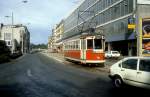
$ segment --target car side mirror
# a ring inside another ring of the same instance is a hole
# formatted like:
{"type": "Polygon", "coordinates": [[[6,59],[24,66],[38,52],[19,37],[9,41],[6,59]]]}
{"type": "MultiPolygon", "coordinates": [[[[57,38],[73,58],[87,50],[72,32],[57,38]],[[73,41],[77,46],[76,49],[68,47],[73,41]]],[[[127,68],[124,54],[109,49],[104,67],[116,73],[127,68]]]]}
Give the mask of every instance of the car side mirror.
{"type": "Polygon", "coordinates": [[[119,63],[119,67],[121,68],[121,63],[119,63]]]}
{"type": "Polygon", "coordinates": [[[122,66],[123,60],[120,61],[118,66],[121,68],[122,66]]]}

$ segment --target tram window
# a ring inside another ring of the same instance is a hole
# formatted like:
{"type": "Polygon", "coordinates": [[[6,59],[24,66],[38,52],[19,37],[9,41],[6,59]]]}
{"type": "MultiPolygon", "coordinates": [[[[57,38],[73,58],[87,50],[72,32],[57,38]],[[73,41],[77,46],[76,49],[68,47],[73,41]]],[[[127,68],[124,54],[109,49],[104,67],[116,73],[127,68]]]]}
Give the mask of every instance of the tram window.
{"type": "Polygon", "coordinates": [[[75,48],[77,51],[78,47],[78,41],[75,41],[75,48]]]}
{"type": "MultiPolygon", "coordinates": [[[[86,49],[86,40],[83,40],[82,38],[81,43],[81,49],[86,49]]],[[[80,44],[79,45],[80,47],[80,44]]]]}
{"type": "Polygon", "coordinates": [[[87,49],[93,49],[93,39],[88,39],[87,42],[87,49]]]}
{"type": "Polygon", "coordinates": [[[94,39],[95,46],[94,44],[95,48],[96,49],[102,49],[102,44],[101,39],[94,39]]]}
{"type": "Polygon", "coordinates": [[[81,42],[77,41],[77,50],[81,49],[80,48],[79,43],[81,42]]]}

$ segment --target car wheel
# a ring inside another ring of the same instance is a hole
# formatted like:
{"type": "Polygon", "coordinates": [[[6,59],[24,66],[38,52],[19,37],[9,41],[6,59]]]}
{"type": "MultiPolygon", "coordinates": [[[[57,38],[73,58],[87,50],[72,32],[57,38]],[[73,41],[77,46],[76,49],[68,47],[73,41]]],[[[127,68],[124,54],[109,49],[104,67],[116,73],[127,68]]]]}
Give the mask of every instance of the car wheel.
{"type": "Polygon", "coordinates": [[[115,88],[122,88],[123,84],[123,82],[121,78],[119,77],[115,77],[113,80],[113,84],[115,88]]]}

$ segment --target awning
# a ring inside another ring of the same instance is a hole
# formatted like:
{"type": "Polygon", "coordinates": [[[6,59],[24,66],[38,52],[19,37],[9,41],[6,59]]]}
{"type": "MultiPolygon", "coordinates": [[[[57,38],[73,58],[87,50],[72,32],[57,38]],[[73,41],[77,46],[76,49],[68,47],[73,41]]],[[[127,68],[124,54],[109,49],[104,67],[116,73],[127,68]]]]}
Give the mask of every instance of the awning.
{"type": "Polygon", "coordinates": [[[120,41],[125,40],[129,40],[136,39],[135,35],[136,37],[135,32],[131,32],[133,33],[121,33],[117,34],[105,35],[106,37],[106,42],[120,41]]]}

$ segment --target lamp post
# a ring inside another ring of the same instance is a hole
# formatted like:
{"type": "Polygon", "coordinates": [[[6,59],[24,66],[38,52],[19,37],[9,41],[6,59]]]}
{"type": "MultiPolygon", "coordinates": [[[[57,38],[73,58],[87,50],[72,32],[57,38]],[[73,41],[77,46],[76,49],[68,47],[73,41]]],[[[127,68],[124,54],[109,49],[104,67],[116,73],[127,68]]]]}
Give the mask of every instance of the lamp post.
{"type": "MultiPolygon", "coordinates": [[[[15,44],[14,43],[14,39],[13,35],[14,31],[13,32],[14,24],[14,16],[13,11],[10,16],[4,16],[7,18],[11,18],[11,34],[12,32],[11,37],[11,42],[12,48],[11,49],[12,55],[14,52],[14,48],[15,50],[14,46],[15,44]]],[[[27,3],[28,1],[27,0],[23,0],[22,3],[27,3]]]]}
{"type": "Polygon", "coordinates": [[[14,52],[14,43],[13,39],[14,41],[13,36],[13,31],[14,19],[13,12],[12,12],[11,16],[6,16],[4,17],[11,18],[11,44],[12,46],[11,51],[13,55],[14,52]]]}

